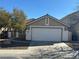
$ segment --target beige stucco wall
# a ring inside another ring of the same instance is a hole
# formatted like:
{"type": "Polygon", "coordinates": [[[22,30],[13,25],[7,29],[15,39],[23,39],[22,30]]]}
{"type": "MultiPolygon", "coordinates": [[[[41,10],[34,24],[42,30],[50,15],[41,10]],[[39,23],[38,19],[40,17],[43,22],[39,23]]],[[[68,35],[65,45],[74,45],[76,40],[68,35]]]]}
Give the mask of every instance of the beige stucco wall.
{"type": "Polygon", "coordinates": [[[73,28],[76,30],[74,31],[79,31],[79,23],[75,25],[74,26],[73,28]]]}
{"type": "Polygon", "coordinates": [[[68,41],[68,31],[64,31],[63,29],[63,33],[62,37],[63,35],[63,40],[61,41],[68,41]]]}
{"type": "Polygon", "coordinates": [[[26,30],[26,40],[31,40],[31,30],[26,30]]]}
{"type": "Polygon", "coordinates": [[[70,31],[64,30],[63,33],[63,41],[72,41],[72,33],[70,31]]]}

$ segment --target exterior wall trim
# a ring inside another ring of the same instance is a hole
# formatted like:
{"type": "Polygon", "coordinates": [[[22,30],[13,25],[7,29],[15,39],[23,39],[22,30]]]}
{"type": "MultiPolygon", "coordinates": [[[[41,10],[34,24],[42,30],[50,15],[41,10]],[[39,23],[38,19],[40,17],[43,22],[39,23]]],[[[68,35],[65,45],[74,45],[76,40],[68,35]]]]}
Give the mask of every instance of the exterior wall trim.
{"type": "Polygon", "coordinates": [[[57,27],[65,29],[64,28],[66,27],[62,26],[30,26],[30,28],[35,27],[50,27],[48,28],[57,27]]]}

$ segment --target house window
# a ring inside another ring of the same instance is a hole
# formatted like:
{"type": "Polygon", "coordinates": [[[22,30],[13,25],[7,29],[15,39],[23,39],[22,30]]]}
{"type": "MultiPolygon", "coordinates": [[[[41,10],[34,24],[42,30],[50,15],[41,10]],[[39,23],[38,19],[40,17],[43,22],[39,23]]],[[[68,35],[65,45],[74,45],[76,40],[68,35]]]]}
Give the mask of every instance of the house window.
{"type": "Polygon", "coordinates": [[[45,25],[49,25],[49,18],[48,18],[46,19],[45,20],[45,25]]]}

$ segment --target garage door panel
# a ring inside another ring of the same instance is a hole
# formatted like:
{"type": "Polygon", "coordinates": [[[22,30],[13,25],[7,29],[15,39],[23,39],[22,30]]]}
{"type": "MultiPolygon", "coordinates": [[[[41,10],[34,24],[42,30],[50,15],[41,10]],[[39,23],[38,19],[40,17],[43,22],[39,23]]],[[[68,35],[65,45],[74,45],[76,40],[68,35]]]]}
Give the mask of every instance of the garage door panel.
{"type": "Polygon", "coordinates": [[[61,29],[48,28],[32,28],[32,40],[43,41],[61,41],[61,29]]]}

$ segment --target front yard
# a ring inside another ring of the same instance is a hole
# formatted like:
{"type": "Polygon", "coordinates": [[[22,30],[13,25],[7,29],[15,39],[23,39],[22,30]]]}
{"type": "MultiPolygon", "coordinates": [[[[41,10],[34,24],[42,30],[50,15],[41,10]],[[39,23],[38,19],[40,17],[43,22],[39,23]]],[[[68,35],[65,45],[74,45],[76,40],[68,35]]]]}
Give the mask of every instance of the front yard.
{"type": "Polygon", "coordinates": [[[30,46],[26,49],[14,49],[16,50],[12,49],[3,49],[5,50],[0,49],[0,58],[8,59],[6,58],[11,59],[12,56],[12,58],[13,59],[13,57],[16,57],[14,59],[67,59],[71,58],[72,59],[72,58],[79,59],[79,54],[78,50],[73,50],[73,48],[72,48],[65,43],[63,42],[61,43],[55,43],[50,45],[36,46],[30,46]]]}

